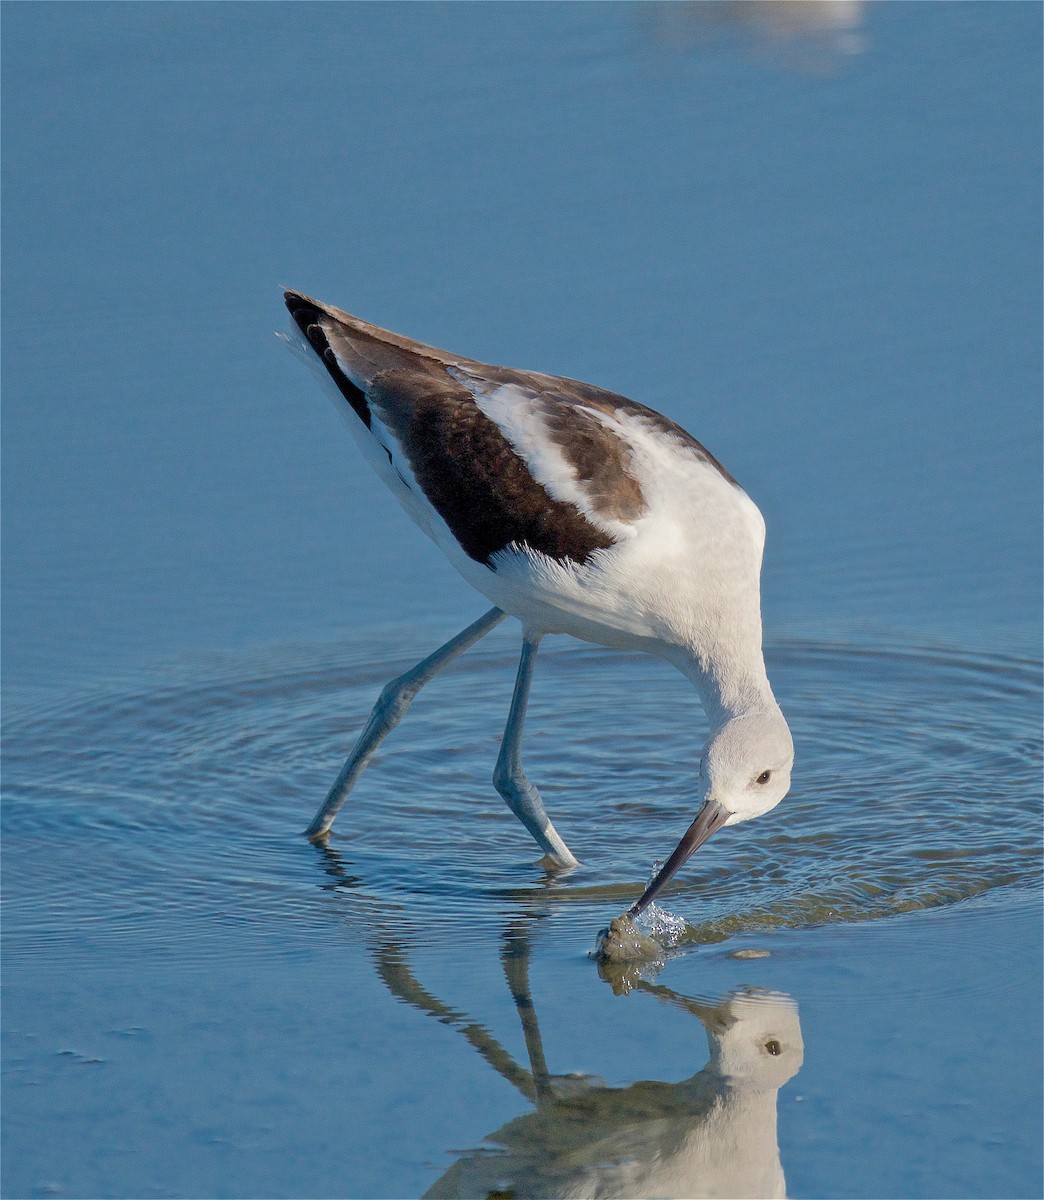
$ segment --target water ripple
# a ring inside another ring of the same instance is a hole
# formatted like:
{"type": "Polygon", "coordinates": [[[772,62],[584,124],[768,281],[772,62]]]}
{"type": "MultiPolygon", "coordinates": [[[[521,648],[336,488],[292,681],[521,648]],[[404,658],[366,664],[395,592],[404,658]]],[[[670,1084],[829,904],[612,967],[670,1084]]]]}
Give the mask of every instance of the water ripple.
{"type": "MultiPolygon", "coordinates": [[[[230,954],[247,940],[326,936],[332,921],[394,921],[401,937],[442,922],[459,938],[480,933],[518,906],[555,912],[589,933],[633,897],[691,819],[704,719],[686,681],[652,661],[562,642],[541,656],[526,735],[526,766],[582,867],[564,876],[546,876],[533,847],[489,783],[513,679],[514,651],[508,638],[473,652],[427,689],[365,774],[324,850],[299,837],[339,766],[382,683],[405,663],[374,660],[372,649],[297,649],[177,673],[157,686],[82,694],[4,712],[5,939],[8,955],[33,955],[46,945],[87,958],[102,944],[190,955],[202,939],[230,954]]],[[[692,860],[666,902],[690,922],[682,944],[717,942],[743,932],[856,921],[955,903],[997,889],[1034,886],[1040,867],[1040,664],[1026,659],[905,646],[875,647],[793,640],[769,648],[770,673],[793,728],[798,751],[794,789],[780,809],[759,821],[722,832],[692,860]]]]}

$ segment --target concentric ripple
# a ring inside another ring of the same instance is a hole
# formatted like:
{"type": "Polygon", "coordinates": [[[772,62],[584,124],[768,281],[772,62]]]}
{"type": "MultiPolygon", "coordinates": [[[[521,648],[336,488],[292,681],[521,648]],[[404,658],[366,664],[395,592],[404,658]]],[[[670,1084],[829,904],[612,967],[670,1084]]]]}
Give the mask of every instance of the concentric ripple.
{"type": "MultiPolygon", "coordinates": [[[[525,734],[526,765],[581,868],[556,878],[543,872],[528,836],[496,796],[490,778],[513,681],[516,645],[500,632],[427,688],[363,777],[324,849],[300,837],[385,680],[409,663],[376,657],[372,647],[295,649],[171,674],[156,687],[97,692],[6,710],[4,764],[5,931],[8,955],[32,955],[44,944],[87,959],[100,944],[186,955],[204,937],[233,953],[246,942],[326,936],[332,919],[393,920],[400,936],[452,921],[455,938],[483,930],[518,908],[550,910],[588,932],[632,899],[692,817],[704,719],[690,685],[659,663],[566,642],[545,643],[525,734]]],[[[687,866],[664,903],[690,922],[684,942],[718,941],[743,931],[855,921],[949,904],[995,889],[1033,886],[1040,866],[1040,664],[1028,660],[905,646],[877,647],[793,640],[769,647],[770,675],[795,733],[797,756],[792,793],[772,815],[718,834],[687,866]]]]}

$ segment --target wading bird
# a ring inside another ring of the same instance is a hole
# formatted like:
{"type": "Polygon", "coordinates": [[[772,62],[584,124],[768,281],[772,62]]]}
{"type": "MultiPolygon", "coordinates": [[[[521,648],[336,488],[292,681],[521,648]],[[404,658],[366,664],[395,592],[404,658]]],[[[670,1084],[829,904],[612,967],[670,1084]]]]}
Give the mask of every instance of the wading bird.
{"type": "Polygon", "coordinates": [[[545,634],[567,634],[596,644],[648,653],[680,669],[696,686],[711,726],[700,767],[697,816],[630,913],[639,914],[687,859],[715,830],[761,815],[776,806],[789,790],[793,747],[790,731],[770,688],[763,661],[759,583],[764,537],[762,514],[728,472],[698,441],[675,423],[641,404],[589,384],[528,371],[495,367],[406,338],[294,291],[284,292],[297,348],[330,384],[364,454],[408,513],[494,608],[383,690],[364,731],[306,834],[323,837],[371,755],[425,683],[510,614],[523,626],[521,659],[493,783],[551,861],[567,867],[577,862],[547,816],[538,791],[524,775],[519,747],[538,645],[545,634]]]}

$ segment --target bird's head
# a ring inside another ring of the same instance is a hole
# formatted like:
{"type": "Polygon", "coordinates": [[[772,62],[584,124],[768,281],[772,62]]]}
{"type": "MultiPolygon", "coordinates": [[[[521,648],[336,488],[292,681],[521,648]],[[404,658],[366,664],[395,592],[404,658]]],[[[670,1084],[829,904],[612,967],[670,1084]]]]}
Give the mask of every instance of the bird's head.
{"type": "Polygon", "coordinates": [[[706,745],[701,761],[699,788],[700,807],[696,817],[669,858],[630,911],[632,916],[641,913],[692,854],[717,829],[762,815],[776,806],[789,791],[794,752],[790,730],[778,705],[773,705],[732,716],[720,726],[706,745]]]}
{"type": "Polygon", "coordinates": [[[776,806],[789,791],[794,752],[790,729],[777,705],[734,716],[724,723],[708,742],[701,761],[700,800],[704,803],[716,803],[729,814],[723,823],[731,825],[764,814],[776,806]]]}

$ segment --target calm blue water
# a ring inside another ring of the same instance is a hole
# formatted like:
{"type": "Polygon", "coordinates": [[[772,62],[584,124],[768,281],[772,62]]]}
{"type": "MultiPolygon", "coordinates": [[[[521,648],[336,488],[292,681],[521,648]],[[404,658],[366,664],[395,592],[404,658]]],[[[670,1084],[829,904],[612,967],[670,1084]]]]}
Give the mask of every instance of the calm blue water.
{"type": "Polygon", "coordinates": [[[692,1168],[721,1138],[708,1113],[731,1110],[748,1134],[733,1158],[776,1166],[794,1196],[1032,1196],[1040,1193],[1041,8],[1029,4],[628,5],[94,5],[4,6],[3,628],[4,1196],[384,1196],[585,1193],[564,1161],[634,1172],[669,1142],[692,1168]],[[541,656],[526,741],[527,767],[582,868],[551,880],[489,783],[518,653],[512,629],[498,631],[428,690],[373,764],[323,851],[300,838],[383,682],[481,613],[483,606],[382,493],[311,378],[271,334],[284,323],[278,284],[298,287],[382,324],[475,357],[588,379],[656,406],[695,432],[745,485],[769,523],[764,589],[770,672],[799,744],[794,790],[779,811],[701,850],[668,902],[689,924],[674,955],[639,978],[602,978],[586,952],[688,823],[703,723],[692,689],[655,664],[561,641],[541,656]],[[764,994],[783,996],[785,1065],[723,1104],[709,1060],[716,1010],[743,1011],[732,1038],[760,1037],[764,994]],[[537,1103],[541,1054],[551,1075],[580,1075],[537,1103]]]}

